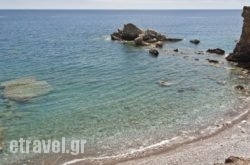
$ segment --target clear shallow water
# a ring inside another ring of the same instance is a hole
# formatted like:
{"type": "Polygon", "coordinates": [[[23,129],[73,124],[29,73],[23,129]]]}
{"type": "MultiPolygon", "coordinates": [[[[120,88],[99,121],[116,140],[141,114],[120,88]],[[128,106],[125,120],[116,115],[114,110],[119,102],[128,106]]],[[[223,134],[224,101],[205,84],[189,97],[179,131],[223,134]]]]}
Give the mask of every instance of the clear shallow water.
{"type": "MultiPolygon", "coordinates": [[[[238,100],[236,94],[232,91],[232,86],[239,82],[236,75],[225,69],[228,65],[224,59],[215,55],[195,55],[195,51],[219,47],[225,49],[227,53],[231,52],[240,34],[242,21],[239,10],[232,11],[227,11],[0,11],[0,82],[18,78],[30,76],[35,77],[39,80],[46,80],[53,88],[53,92],[45,96],[39,97],[24,103],[9,102],[0,98],[0,123],[5,129],[5,137],[6,143],[12,139],[26,138],[33,139],[57,139],[62,137],[87,139],[87,145],[86,152],[93,156],[113,154],[117,152],[148,145],[178,134],[183,130],[193,130],[203,127],[221,119],[227,111],[237,106],[238,100]],[[145,49],[135,48],[110,41],[109,34],[129,21],[145,29],[150,27],[171,37],[185,38],[182,42],[165,45],[159,58],[151,58],[145,49]],[[206,58],[218,59],[225,63],[219,68],[208,65],[206,58]],[[156,83],[160,80],[169,80],[173,85],[166,87],[161,87],[156,83]],[[201,44],[197,46],[190,44],[189,39],[201,39],[201,44]],[[173,48],[178,48],[185,53],[174,56],[172,52],[173,48]],[[225,86],[220,85],[216,81],[227,81],[225,86]],[[200,62],[193,59],[199,58],[200,62]],[[11,103],[11,107],[6,105],[11,103]]],[[[1,157],[8,157],[2,153],[1,157]]]]}

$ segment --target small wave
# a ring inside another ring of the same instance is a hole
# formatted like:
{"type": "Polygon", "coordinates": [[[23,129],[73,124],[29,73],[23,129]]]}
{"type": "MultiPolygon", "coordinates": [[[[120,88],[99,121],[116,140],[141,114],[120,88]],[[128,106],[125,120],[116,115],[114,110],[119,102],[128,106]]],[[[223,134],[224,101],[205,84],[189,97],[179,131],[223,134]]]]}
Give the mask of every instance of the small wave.
{"type": "Polygon", "coordinates": [[[135,149],[129,152],[122,154],[112,156],[94,157],[90,157],[86,158],[76,159],[63,163],[63,165],[70,165],[72,164],[81,162],[82,163],[91,161],[93,163],[98,163],[102,162],[104,164],[111,164],[113,163],[125,161],[136,158],[140,158],[169,151],[172,149],[179,147],[185,144],[187,144],[211,137],[221,132],[227,128],[231,127],[235,124],[243,120],[244,120],[244,118],[250,114],[250,110],[247,110],[242,113],[236,117],[229,121],[226,121],[220,124],[214,125],[215,126],[210,126],[196,133],[194,136],[190,135],[189,136],[185,134],[181,136],[177,136],[170,139],[164,140],[158,143],[145,147],[137,149],[135,149]]]}
{"type": "Polygon", "coordinates": [[[102,36],[96,37],[91,40],[95,41],[111,41],[111,37],[108,35],[104,35],[102,36]]]}
{"type": "Polygon", "coordinates": [[[101,37],[106,41],[110,41],[111,39],[112,38],[108,35],[105,35],[101,37]]]}

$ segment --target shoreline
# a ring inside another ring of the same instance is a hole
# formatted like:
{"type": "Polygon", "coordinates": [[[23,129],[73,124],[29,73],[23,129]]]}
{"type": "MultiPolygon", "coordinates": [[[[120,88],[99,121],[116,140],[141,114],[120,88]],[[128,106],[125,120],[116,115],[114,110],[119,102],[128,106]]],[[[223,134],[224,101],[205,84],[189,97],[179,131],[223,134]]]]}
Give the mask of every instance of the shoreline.
{"type": "MultiPolygon", "coordinates": [[[[53,155],[49,156],[43,155],[26,160],[21,161],[21,163],[30,164],[41,164],[52,163],[56,165],[80,165],[84,164],[93,165],[101,164],[105,165],[116,164],[126,165],[141,164],[158,164],[158,159],[161,159],[162,159],[160,164],[176,164],[168,161],[178,159],[177,164],[185,164],[185,162],[178,163],[178,161],[184,161],[185,157],[181,156],[179,157],[177,156],[185,151],[189,154],[192,154],[192,150],[195,150],[196,147],[202,147],[207,146],[204,148],[204,152],[208,152],[211,147],[207,147],[210,141],[218,140],[222,140],[225,133],[228,136],[239,130],[238,126],[243,123],[248,123],[250,129],[250,107],[248,103],[250,101],[246,101],[246,107],[243,107],[245,111],[236,116],[232,117],[232,120],[226,120],[219,124],[211,125],[206,128],[195,133],[196,136],[189,135],[177,136],[173,138],[168,140],[164,140],[158,143],[142,148],[136,149],[133,151],[118,155],[107,156],[101,157],[88,157],[82,158],[83,155],[74,156],[70,155],[53,155]],[[163,155],[168,155],[168,158],[161,158],[163,155]],[[189,146],[193,146],[190,149],[185,149],[189,146]],[[191,150],[191,152],[187,151],[191,150]]],[[[227,156],[222,156],[223,160],[232,155],[225,155],[227,156]]],[[[247,157],[247,155],[238,155],[235,152],[234,156],[243,156],[247,157]]],[[[217,159],[214,160],[209,163],[218,163],[217,159]]],[[[250,135],[250,130],[249,133],[245,133],[246,135],[250,135]]],[[[190,156],[190,159],[193,159],[193,156],[190,156]]],[[[250,139],[249,141],[249,149],[250,147],[250,139]]],[[[186,164],[194,164],[190,162],[186,164]]],[[[250,153],[250,150],[245,153],[250,153]]],[[[246,132],[245,128],[243,132],[246,132]]],[[[14,165],[19,163],[13,163],[14,165]]],[[[239,131],[241,132],[243,128],[239,131]]]]}
{"type": "MultiPolygon", "coordinates": [[[[139,149],[134,152],[120,155],[107,157],[93,158],[89,158],[77,159],[73,160],[63,163],[63,165],[78,165],[85,164],[85,162],[88,164],[119,164],[124,165],[129,164],[138,164],[142,161],[151,157],[156,157],[152,159],[155,161],[153,164],[157,163],[157,157],[163,154],[165,154],[173,152],[176,150],[180,150],[185,147],[193,144],[208,140],[215,137],[219,136],[225,132],[229,131],[237,125],[239,124],[250,116],[250,110],[246,110],[246,111],[242,113],[238,116],[234,118],[230,121],[228,121],[218,126],[218,124],[215,129],[211,129],[212,127],[213,126],[207,127],[208,133],[202,133],[201,132],[201,136],[194,137],[190,136],[186,137],[182,137],[178,136],[173,138],[169,140],[165,140],[161,142],[152,145],[141,149],[139,149]],[[165,145],[172,141],[174,142],[180,138],[181,138],[185,139],[181,142],[174,143],[168,147],[164,146],[165,145]]],[[[249,143],[250,145],[250,140],[249,143]]]]}
{"type": "Polygon", "coordinates": [[[164,165],[168,164],[175,165],[201,165],[199,164],[206,165],[213,165],[217,163],[224,163],[226,158],[233,156],[249,158],[250,148],[250,114],[248,113],[245,120],[240,121],[242,122],[237,123],[231,127],[209,138],[203,139],[183,146],[175,149],[169,152],[167,152],[142,158],[119,163],[119,165],[148,165],[155,164],[164,165]]]}

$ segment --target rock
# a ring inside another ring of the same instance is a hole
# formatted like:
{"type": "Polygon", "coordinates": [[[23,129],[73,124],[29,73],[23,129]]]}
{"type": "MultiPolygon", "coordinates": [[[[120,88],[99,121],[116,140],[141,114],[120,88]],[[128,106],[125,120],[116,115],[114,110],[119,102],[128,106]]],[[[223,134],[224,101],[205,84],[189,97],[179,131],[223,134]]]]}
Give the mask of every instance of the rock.
{"type": "Polygon", "coordinates": [[[168,83],[170,82],[163,80],[161,80],[157,82],[160,86],[168,86],[172,85],[172,83],[168,83]]]}
{"type": "Polygon", "coordinates": [[[150,49],[149,52],[151,55],[158,56],[159,54],[158,50],[156,49],[150,49]]]}
{"type": "Polygon", "coordinates": [[[136,46],[151,46],[159,48],[163,47],[164,42],[170,41],[168,42],[175,42],[180,41],[183,39],[172,38],[168,38],[164,35],[160,33],[153,30],[146,30],[144,31],[139,28],[135,25],[131,23],[124,25],[124,26],[122,30],[118,29],[118,31],[111,34],[111,39],[114,40],[121,41],[122,43],[126,43],[131,41],[136,46]]]}
{"type": "Polygon", "coordinates": [[[17,79],[1,83],[0,86],[4,88],[3,94],[4,98],[15,101],[20,102],[29,100],[35,97],[36,97],[47,94],[48,93],[52,90],[52,87],[45,81],[37,81],[36,79],[32,78],[19,78],[21,79],[17,79]]]}
{"type": "Polygon", "coordinates": [[[216,60],[206,59],[209,63],[218,64],[220,62],[216,60]]]}
{"type": "Polygon", "coordinates": [[[163,42],[162,41],[158,41],[155,46],[157,47],[155,48],[162,48],[163,46],[163,42]]]}
{"type": "Polygon", "coordinates": [[[190,43],[192,43],[196,45],[198,45],[200,42],[200,40],[194,39],[195,40],[190,40],[190,43]]]}
{"type": "Polygon", "coordinates": [[[224,55],[225,53],[225,51],[219,48],[215,48],[217,49],[208,49],[207,51],[208,53],[212,53],[220,55],[224,55]]]}
{"type": "Polygon", "coordinates": [[[185,92],[184,89],[180,89],[179,88],[178,93],[182,93],[185,92]]]}
{"type": "Polygon", "coordinates": [[[127,24],[125,24],[123,30],[119,32],[123,35],[121,35],[123,40],[126,40],[131,41],[138,37],[139,37],[139,35],[143,33],[143,31],[133,24],[131,23],[127,24]]]}
{"type": "Polygon", "coordinates": [[[179,50],[178,49],[174,49],[174,52],[178,52],[179,50]]]}
{"type": "Polygon", "coordinates": [[[137,37],[134,41],[136,46],[143,46],[144,45],[143,42],[143,38],[139,36],[140,37],[137,37]]]}
{"type": "Polygon", "coordinates": [[[151,30],[146,30],[144,33],[143,40],[150,43],[160,41],[166,41],[167,37],[166,39],[166,36],[159,33],[155,31],[151,30]]]}
{"type": "Polygon", "coordinates": [[[111,34],[111,40],[116,40],[120,41],[122,36],[121,35],[120,33],[114,32],[116,33],[111,34]]]}
{"type": "Polygon", "coordinates": [[[250,7],[246,6],[243,9],[242,17],[244,18],[243,26],[241,36],[239,41],[236,45],[235,49],[234,49],[233,53],[229,54],[230,55],[226,58],[228,61],[232,61],[242,63],[249,63],[250,61],[250,7]]]}
{"type": "MultiPolygon", "coordinates": [[[[233,156],[231,156],[225,160],[225,164],[228,165],[250,165],[250,159],[247,159],[239,157],[233,156]]],[[[224,165],[222,164],[216,164],[219,165],[224,165]]]]}
{"type": "Polygon", "coordinates": [[[168,38],[164,41],[173,42],[178,42],[182,41],[182,39],[176,38],[168,38]]]}
{"type": "Polygon", "coordinates": [[[236,85],[234,88],[237,90],[244,90],[245,89],[244,86],[240,85],[236,85]]]}
{"type": "Polygon", "coordinates": [[[141,36],[137,37],[134,41],[134,44],[137,46],[149,46],[150,44],[145,42],[144,40],[143,42],[143,38],[141,36]]]}

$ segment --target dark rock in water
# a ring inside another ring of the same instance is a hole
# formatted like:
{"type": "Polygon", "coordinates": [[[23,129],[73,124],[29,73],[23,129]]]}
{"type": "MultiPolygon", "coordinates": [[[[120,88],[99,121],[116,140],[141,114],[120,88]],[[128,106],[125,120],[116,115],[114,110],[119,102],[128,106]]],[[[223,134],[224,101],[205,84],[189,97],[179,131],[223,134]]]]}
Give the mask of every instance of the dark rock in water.
{"type": "Polygon", "coordinates": [[[164,41],[173,42],[179,42],[183,40],[184,39],[174,38],[168,38],[164,41]]]}
{"type": "Polygon", "coordinates": [[[198,45],[200,42],[200,40],[194,39],[195,40],[190,40],[190,43],[192,43],[196,45],[198,45]]]}
{"type": "Polygon", "coordinates": [[[206,59],[209,63],[218,64],[220,62],[216,60],[206,59]]]}
{"type": "Polygon", "coordinates": [[[137,46],[153,46],[159,48],[163,47],[164,42],[170,41],[168,42],[175,42],[180,41],[183,39],[172,38],[168,38],[164,35],[160,33],[153,30],[146,30],[144,31],[139,28],[135,25],[131,23],[124,25],[123,29],[121,30],[118,29],[118,31],[111,34],[111,39],[114,40],[121,41],[122,43],[133,42],[134,45],[137,46]]]}
{"type": "Polygon", "coordinates": [[[245,89],[244,86],[240,85],[236,85],[234,88],[237,90],[244,90],[245,89]]]}
{"type": "Polygon", "coordinates": [[[199,61],[199,59],[197,58],[193,59],[196,61],[199,61]]]}
{"type": "Polygon", "coordinates": [[[159,54],[158,50],[156,49],[151,49],[150,48],[149,53],[154,56],[158,56],[159,54]]]}
{"type": "Polygon", "coordinates": [[[184,89],[180,89],[179,88],[178,93],[182,93],[185,92],[184,89]]]}
{"type": "Polygon", "coordinates": [[[178,49],[174,49],[174,52],[178,52],[179,50],[178,49]]]}
{"type": "Polygon", "coordinates": [[[239,157],[233,156],[231,156],[225,160],[225,163],[216,163],[213,165],[250,165],[250,159],[247,159],[239,157]]]}
{"type": "MultiPolygon", "coordinates": [[[[233,53],[232,53],[226,58],[228,61],[232,61],[242,63],[249,63],[250,61],[250,8],[249,6],[245,6],[243,9],[242,17],[244,18],[244,21],[241,36],[239,41],[236,45],[235,49],[234,49],[233,53]]],[[[250,64],[248,64],[249,65],[250,67],[250,64]]]]}
{"type": "Polygon", "coordinates": [[[220,55],[224,55],[225,53],[225,51],[219,48],[215,48],[217,49],[208,49],[207,51],[208,53],[212,53],[220,55]]]}

